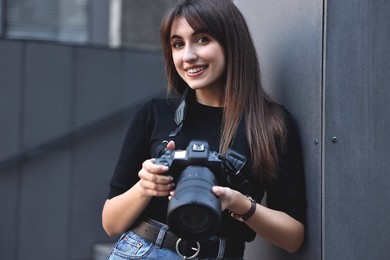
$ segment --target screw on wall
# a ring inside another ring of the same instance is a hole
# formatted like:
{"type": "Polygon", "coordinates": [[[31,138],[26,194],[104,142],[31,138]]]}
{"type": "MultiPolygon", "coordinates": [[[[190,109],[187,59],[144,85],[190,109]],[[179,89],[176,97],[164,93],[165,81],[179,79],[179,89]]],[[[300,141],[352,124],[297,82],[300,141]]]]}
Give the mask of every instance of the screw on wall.
{"type": "Polygon", "coordinates": [[[333,136],[331,139],[332,143],[337,143],[338,139],[336,136],[333,136]]]}

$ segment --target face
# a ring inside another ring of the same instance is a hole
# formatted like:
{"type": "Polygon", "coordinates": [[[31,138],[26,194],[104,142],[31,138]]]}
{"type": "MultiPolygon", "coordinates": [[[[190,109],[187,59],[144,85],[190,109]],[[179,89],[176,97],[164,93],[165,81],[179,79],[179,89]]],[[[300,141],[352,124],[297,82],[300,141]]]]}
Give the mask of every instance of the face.
{"type": "Polygon", "coordinates": [[[178,73],[181,77],[191,88],[195,90],[198,101],[202,103],[212,103],[216,105],[221,102],[225,81],[225,70],[226,64],[224,51],[221,45],[212,37],[208,34],[203,32],[195,32],[188,23],[185,18],[179,17],[173,23],[171,30],[171,35],[170,40],[174,65],[178,73]]]}

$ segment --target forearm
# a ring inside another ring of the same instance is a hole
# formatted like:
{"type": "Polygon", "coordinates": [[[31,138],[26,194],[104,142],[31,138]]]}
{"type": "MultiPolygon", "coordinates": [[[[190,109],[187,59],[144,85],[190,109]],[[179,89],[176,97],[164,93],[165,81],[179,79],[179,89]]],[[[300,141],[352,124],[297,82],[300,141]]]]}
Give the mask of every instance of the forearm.
{"type": "MultiPolygon", "coordinates": [[[[283,212],[270,209],[258,203],[256,205],[256,210],[252,217],[244,222],[255,231],[261,237],[279,247],[291,253],[296,252],[302,244],[304,239],[304,225],[287,214],[283,212]]],[[[229,207],[230,210],[238,214],[243,214],[249,210],[250,206],[250,200],[241,194],[239,193],[234,196],[232,203],[229,207]]]]}
{"type": "Polygon", "coordinates": [[[304,238],[304,225],[287,214],[283,212],[270,209],[260,204],[257,204],[256,211],[254,215],[246,221],[246,224],[254,230],[258,235],[274,244],[279,247],[291,253],[295,252],[299,249],[303,242],[304,238]]]}
{"type": "Polygon", "coordinates": [[[111,199],[106,200],[102,213],[102,224],[104,229],[108,235],[113,236],[118,235],[122,233],[133,224],[146,207],[152,197],[146,195],[142,192],[138,181],[138,183],[126,192],[111,199]]]}

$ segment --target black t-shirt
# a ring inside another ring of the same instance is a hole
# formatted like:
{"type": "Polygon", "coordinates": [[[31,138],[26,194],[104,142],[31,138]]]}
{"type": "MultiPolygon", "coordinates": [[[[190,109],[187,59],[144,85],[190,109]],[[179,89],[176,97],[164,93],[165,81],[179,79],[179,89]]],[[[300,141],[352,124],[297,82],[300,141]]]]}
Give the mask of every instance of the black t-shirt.
{"type": "MultiPolygon", "coordinates": [[[[146,159],[152,158],[157,147],[165,140],[171,140],[167,135],[177,127],[174,121],[174,114],[179,102],[172,99],[153,99],[139,106],[128,128],[116,168],[110,184],[109,199],[123,193],[132,187],[139,180],[138,173],[146,159]]],[[[248,160],[241,172],[252,185],[256,201],[260,203],[266,191],[267,197],[267,206],[273,209],[283,211],[299,221],[305,224],[306,204],[305,189],[302,156],[298,135],[290,115],[285,111],[289,129],[287,143],[287,152],[283,156],[277,180],[270,183],[258,183],[251,173],[251,160],[247,138],[241,124],[231,148],[246,156],[248,160]]],[[[172,139],[175,143],[175,150],[185,150],[191,140],[204,140],[209,143],[210,151],[218,151],[219,145],[223,108],[206,106],[191,100],[187,106],[187,111],[183,127],[178,135],[172,139]]],[[[238,241],[241,246],[247,241],[252,241],[256,234],[246,224],[233,219],[226,210],[223,214],[219,235],[238,241]]],[[[142,215],[166,223],[166,216],[168,201],[168,197],[153,197],[142,215]]],[[[231,187],[239,190],[239,187],[231,187]]]]}

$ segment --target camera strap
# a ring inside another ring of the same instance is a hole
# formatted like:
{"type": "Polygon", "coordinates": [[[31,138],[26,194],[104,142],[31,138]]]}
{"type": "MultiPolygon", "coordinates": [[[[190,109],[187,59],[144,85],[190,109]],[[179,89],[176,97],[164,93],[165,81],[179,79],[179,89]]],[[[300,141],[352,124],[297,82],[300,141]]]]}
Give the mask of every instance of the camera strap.
{"type": "Polygon", "coordinates": [[[226,177],[230,185],[235,186],[239,189],[240,192],[246,195],[253,196],[253,188],[251,184],[245,177],[241,171],[246,164],[247,158],[243,155],[237,152],[230,148],[229,148],[225,156],[223,156],[223,163],[226,177]]]}
{"type": "MultiPolygon", "coordinates": [[[[246,195],[253,196],[253,188],[249,181],[245,177],[241,172],[242,169],[246,163],[246,157],[243,155],[229,148],[225,156],[223,156],[225,170],[226,172],[226,177],[230,185],[238,186],[237,188],[246,195]]],[[[189,89],[190,88],[186,87],[183,93],[179,104],[175,112],[174,119],[177,126],[175,130],[171,131],[169,134],[169,138],[176,137],[180,132],[183,126],[185,119],[188,101],[187,100],[189,89]]],[[[165,149],[167,141],[165,141],[156,148],[156,157],[159,157],[165,149]]]]}
{"type": "MultiPolygon", "coordinates": [[[[188,86],[184,91],[181,98],[179,105],[175,111],[174,120],[177,126],[177,128],[169,133],[168,137],[171,138],[176,137],[180,132],[184,123],[186,113],[187,103],[188,86]]],[[[152,154],[153,157],[156,158],[161,156],[165,150],[168,143],[168,142],[169,141],[165,140],[155,148],[152,154]]]]}
{"type": "Polygon", "coordinates": [[[180,132],[182,128],[185,119],[187,104],[187,100],[186,100],[188,92],[188,87],[186,87],[181,98],[181,100],[178,107],[175,112],[174,120],[177,126],[177,127],[174,131],[170,132],[169,137],[171,138],[177,136],[180,132]]]}

